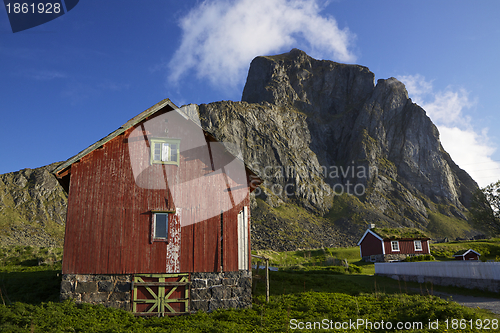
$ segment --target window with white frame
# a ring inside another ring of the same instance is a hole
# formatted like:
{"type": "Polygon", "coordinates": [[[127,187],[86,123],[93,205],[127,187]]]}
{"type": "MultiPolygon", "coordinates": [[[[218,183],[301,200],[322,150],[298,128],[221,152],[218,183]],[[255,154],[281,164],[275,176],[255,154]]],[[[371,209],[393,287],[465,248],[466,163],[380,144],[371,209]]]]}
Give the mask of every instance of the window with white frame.
{"type": "Polygon", "coordinates": [[[391,241],[391,247],[392,251],[400,251],[399,246],[399,242],[397,241],[391,241]]]}
{"type": "Polygon", "coordinates": [[[415,251],[421,251],[423,250],[422,245],[422,244],[421,240],[414,240],[414,247],[415,251]]]}
{"type": "Polygon", "coordinates": [[[179,165],[179,153],[180,139],[164,139],[156,138],[151,140],[150,144],[151,148],[151,164],[170,164],[179,165]]]}
{"type": "Polygon", "coordinates": [[[168,239],[168,227],[169,213],[167,212],[153,212],[152,225],[152,240],[157,241],[167,241],[168,239]]]}

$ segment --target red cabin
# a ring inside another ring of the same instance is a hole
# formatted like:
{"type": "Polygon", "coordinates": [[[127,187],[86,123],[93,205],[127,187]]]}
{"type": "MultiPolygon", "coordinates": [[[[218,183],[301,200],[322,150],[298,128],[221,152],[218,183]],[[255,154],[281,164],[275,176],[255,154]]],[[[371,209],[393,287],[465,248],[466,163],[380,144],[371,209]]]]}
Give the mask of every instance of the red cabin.
{"type": "Polygon", "coordinates": [[[62,273],[61,298],[129,309],[140,315],[169,315],[201,310],[209,311],[219,308],[251,306],[250,230],[250,192],[262,182],[237,155],[237,147],[217,142],[213,136],[202,130],[196,113],[188,106],[179,109],[168,98],[141,113],[110,134],[60,165],[54,173],[68,193],[68,204],[62,273]]]}
{"type": "Polygon", "coordinates": [[[467,249],[469,250],[462,250],[457,252],[452,256],[456,259],[454,260],[480,260],[480,256],[481,254],[471,249],[467,249]]]}
{"type": "Polygon", "coordinates": [[[357,245],[360,246],[360,256],[366,261],[397,261],[402,260],[409,256],[430,254],[429,241],[430,239],[423,234],[420,230],[405,228],[398,229],[376,228],[373,227],[366,230],[357,245]]]}

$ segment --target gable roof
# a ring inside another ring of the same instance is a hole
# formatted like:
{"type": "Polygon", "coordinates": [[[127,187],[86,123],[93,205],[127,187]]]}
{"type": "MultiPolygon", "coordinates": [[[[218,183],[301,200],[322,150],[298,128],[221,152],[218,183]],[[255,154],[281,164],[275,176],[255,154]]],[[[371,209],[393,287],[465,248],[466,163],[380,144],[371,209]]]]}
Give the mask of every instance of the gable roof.
{"type": "Polygon", "coordinates": [[[392,228],[394,229],[386,228],[368,228],[360,239],[357,244],[359,246],[366,236],[369,233],[377,238],[382,241],[397,240],[429,240],[429,238],[421,231],[417,229],[411,228],[392,228]]]}
{"type": "Polygon", "coordinates": [[[469,250],[461,250],[456,252],[453,256],[456,257],[461,256],[465,256],[470,252],[472,252],[478,255],[479,257],[481,254],[471,249],[467,249],[469,250]]]}
{"type": "Polygon", "coordinates": [[[358,242],[357,245],[359,246],[362,242],[366,236],[366,235],[370,233],[371,234],[377,238],[381,241],[383,242],[383,238],[379,235],[377,233],[373,232],[373,229],[367,229],[361,238],[358,242]]]}
{"type": "MultiPolygon", "coordinates": [[[[70,169],[71,165],[78,161],[82,158],[131,128],[144,121],[158,112],[167,107],[167,111],[176,111],[186,119],[192,119],[189,115],[185,113],[167,98],[159,102],[131,119],[114,131],[105,137],[78,153],[59,165],[59,166],[51,172],[55,174],[61,184],[67,190],[67,184],[69,184],[68,180],[63,181],[62,178],[66,176],[67,172],[66,171],[70,169]]],[[[246,164],[241,157],[235,155],[228,151],[232,156],[241,161],[245,165],[245,169],[260,183],[262,182],[256,171],[246,164]]],[[[213,135],[203,129],[199,123],[192,121],[192,124],[198,127],[213,141],[217,141],[213,135]]]]}

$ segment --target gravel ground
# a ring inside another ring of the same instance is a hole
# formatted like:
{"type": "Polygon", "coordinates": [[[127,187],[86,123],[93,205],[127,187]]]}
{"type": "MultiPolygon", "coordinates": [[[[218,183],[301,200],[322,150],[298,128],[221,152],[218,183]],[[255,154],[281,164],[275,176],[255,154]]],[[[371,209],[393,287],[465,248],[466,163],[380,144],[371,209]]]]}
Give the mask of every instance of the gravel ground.
{"type": "Polygon", "coordinates": [[[451,300],[456,302],[464,306],[472,308],[477,308],[486,309],[491,311],[496,314],[500,314],[500,299],[496,298],[479,297],[471,296],[459,295],[455,295],[439,292],[434,292],[434,295],[446,300],[448,300],[451,296],[451,300]]]}

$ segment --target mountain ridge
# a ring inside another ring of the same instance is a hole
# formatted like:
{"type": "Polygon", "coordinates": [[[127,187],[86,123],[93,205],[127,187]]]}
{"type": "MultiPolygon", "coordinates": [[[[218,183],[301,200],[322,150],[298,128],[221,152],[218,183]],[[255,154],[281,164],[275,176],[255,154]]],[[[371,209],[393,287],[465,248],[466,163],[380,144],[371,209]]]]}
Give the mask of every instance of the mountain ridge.
{"type": "MultiPolygon", "coordinates": [[[[367,67],[314,59],[298,49],[280,55],[256,57],[251,64],[241,101],[222,101],[198,105],[192,104],[183,107],[191,114],[198,114],[202,127],[220,141],[233,142],[239,147],[247,164],[258,172],[264,183],[252,196],[252,249],[292,250],[298,248],[345,246],[354,245],[370,222],[382,227],[410,227],[428,231],[433,238],[470,237],[480,233],[468,223],[467,216],[472,194],[478,187],[474,180],[456,165],[440,143],[438,130],[422,108],[411,101],[403,84],[394,78],[374,80],[375,76],[367,67]]],[[[45,211],[65,211],[64,201],[54,201],[54,206],[45,211]]],[[[51,187],[52,195],[57,197],[56,190],[51,187]]],[[[9,178],[12,186],[18,183],[9,178]]],[[[33,225],[33,221],[25,221],[27,225],[33,225]]],[[[3,200],[0,204],[13,203],[3,200]]],[[[48,212],[47,220],[53,219],[48,212]]]]}

